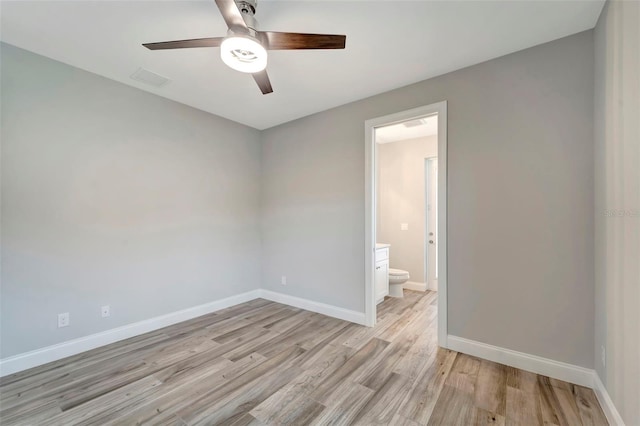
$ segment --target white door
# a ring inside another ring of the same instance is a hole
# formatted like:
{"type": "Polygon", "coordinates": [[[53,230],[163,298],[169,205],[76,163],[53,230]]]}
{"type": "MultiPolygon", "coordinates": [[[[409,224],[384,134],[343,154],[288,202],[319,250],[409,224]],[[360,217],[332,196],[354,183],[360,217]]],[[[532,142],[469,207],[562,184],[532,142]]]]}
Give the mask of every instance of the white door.
{"type": "Polygon", "coordinates": [[[437,250],[438,239],[437,230],[438,219],[437,214],[438,210],[437,205],[438,195],[437,197],[438,179],[438,160],[434,157],[426,160],[427,171],[426,174],[427,222],[427,240],[426,261],[427,289],[437,291],[438,287],[438,273],[437,250]]]}

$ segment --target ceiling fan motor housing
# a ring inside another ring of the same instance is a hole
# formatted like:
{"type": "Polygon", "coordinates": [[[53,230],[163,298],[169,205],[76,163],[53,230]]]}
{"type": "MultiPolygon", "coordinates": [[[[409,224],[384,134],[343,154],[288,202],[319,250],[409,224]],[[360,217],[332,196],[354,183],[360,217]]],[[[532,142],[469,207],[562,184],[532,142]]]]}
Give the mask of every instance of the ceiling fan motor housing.
{"type": "Polygon", "coordinates": [[[258,30],[258,23],[255,17],[255,13],[257,6],[257,0],[237,0],[236,4],[249,30],[250,35],[255,37],[258,30]]]}

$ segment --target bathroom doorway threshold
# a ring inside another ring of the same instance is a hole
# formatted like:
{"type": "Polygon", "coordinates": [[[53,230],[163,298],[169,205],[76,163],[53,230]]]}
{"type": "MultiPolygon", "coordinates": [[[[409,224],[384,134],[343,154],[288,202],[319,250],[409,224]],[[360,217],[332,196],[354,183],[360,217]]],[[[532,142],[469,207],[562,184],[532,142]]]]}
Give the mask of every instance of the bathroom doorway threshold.
{"type": "Polygon", "coordinates": [[[375,297],[374,281],[376,230],[376,191],[377,185],[376,178],[377,162],[375,144],[375,133],[377,128],[431,116],[437,116],[438,160],[438,176],[437,207],[438,223],[437,227],[438,237],[437,253],[438,275],[438,345],[447,349],[447,208],[447,101],[440,102],[385,116],[371,119],[365,122],[365,325],[374,326],[376,322],[377,307],[375,297]]]}

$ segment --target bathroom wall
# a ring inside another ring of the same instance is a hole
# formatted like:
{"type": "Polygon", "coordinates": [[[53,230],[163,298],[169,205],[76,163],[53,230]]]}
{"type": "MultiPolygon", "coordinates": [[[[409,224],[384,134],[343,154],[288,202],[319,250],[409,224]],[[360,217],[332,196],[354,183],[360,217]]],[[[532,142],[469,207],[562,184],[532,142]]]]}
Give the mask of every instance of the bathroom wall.
{"type": "Polygon", "coordinates": [[[381,144],[377,144],[378,183],[377,190],[377,242],[391,244],[390,253],[390,267],[409,271],[410,281],[416,283],[425,283],[425,228],[426,224],[425,195],[425,158],[437,156],[437,135],[427,137],[381,144]],[[401,223],[408,223],[408,230],[401,230],[401,223]]]}
{"type": "Polygon", "coordinates": [[[640,315],[640,78],[640,1],[607,1],[595,30],[595,179],[595,368],[626,425],[640,425],[640,315]]]}
{"type": "Polygon", "coordinates": [[[2,358],[239,294],[260,287],[260,231],[259,227],[260,133],[256,130],[5,44],[0,44],[2,105],[1,118],[2,163],[1,212],[2,261],[0,297],[2,358]],[[70,312],[70,327],[57,328],[57,313],[70,312]],[[111,317],[101,318],[100,307],[111,305],[111,317]]]}

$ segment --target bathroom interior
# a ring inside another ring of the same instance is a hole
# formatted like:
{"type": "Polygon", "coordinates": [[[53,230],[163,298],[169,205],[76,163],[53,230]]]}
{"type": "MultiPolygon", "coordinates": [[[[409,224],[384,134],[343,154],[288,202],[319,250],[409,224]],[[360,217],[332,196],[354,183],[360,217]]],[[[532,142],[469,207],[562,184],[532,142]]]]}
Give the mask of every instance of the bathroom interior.
{"type": "Polygon", "coordinates": [[[375,259],[375,297],[379,314],[395,298],[402,298],[414,292],[437,292],[437,221],[438,119],[437,114],[381,127],[375,128],[375,155],[376,161],[375,192],[376,196],[375,213],[376,248],[375,259]]]}

